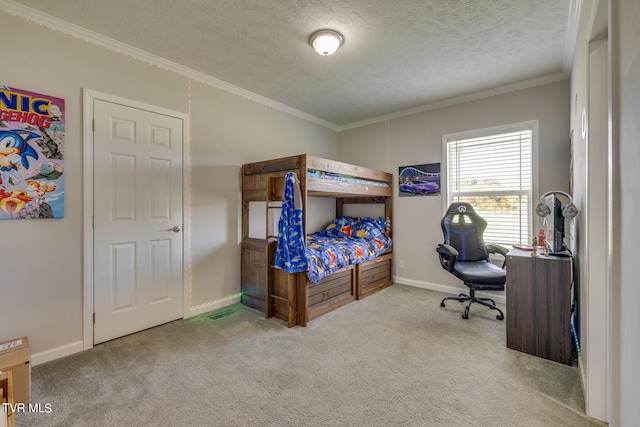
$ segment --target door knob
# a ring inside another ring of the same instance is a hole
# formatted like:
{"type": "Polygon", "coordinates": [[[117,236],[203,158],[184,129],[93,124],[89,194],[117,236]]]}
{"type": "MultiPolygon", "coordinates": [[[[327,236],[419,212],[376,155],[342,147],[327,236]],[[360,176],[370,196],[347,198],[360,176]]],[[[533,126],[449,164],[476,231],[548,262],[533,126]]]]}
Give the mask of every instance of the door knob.
{"type": "Polygon", "coordinates": [[[176,233],[180,232],[181,231],[181,227],[177,225],[170,228],[166,230],[168,231],[172,231],[176,233]]]}

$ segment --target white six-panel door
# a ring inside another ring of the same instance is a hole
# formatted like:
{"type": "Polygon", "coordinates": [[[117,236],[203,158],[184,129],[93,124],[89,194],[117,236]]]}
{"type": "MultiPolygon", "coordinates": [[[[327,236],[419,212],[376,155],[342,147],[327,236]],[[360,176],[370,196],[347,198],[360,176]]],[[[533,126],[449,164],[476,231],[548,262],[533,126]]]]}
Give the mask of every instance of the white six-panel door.
{"type": "Polygon", "coordinates": [[[95,344],[177,319],[182,317],[183,295],[182,249],[183,161],[183,123],[181,119],[119,104],[96,99],[94,105],[94,307],[95,314],[94,337],[95,344]]]}

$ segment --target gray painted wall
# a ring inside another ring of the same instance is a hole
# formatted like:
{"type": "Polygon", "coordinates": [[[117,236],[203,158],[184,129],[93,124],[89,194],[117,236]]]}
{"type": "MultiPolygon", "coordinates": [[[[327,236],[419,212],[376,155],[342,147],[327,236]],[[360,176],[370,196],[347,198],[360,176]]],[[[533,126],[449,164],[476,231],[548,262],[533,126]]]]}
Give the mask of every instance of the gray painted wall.
{"type": "Polygon", "coordinates": [[[2,51],[10,59],[3,68],[0,84],[64,98],[66,109],[65,170],[65,215],[64,219],[17,221],[0,221],[0,233],[3,237],[3,249],[0,264],[3,273],[0,298],[0,342],[24,335],[29,337],[34,363],[55,358],[83,348],[83,186],[82,89],[86,88],[185,113],[190,113],[191,195],[192,232],[191,253],[191,312],[211,309],[234,302],[223,299],[240,292],[239,204],[240,196],[240,168],[243,163],[302,153],[334,158],[338,156],[338,134],[334,131],[248,99],[140,61],[1,12],[0,25],[4,34],[11,35],[11,41],[2,51]]]}
{"type": "MultiPolygon", "coordinates": [[[[603,107],[606,115],[607,101],[595,93],[591,93],[590,76],[593,88],[600,88],[595,73],[599,68],[596,63],[603,53],[595,56],[590,54],[590,43],[591,38],[589,24],[592,8],[597,7],[595,2],[587,1],[583,5],[572,72],[571,87],[571,128],[574,133],[574,199],[580,211],[572,231],[576,236],[572,249],[576,256],[576,286],[574,290],[578,304],[578,322],[581,350],[579,358],[585,396],[586,411],[589,415],[602,420],[607,420],[606,395],[606,363],[604,359],[606,348],[606,320],[603,315],[601,302],[606,292],[606,284],[604,280],[595,280],[606,275],[604,268],[605,261],[602,256],[598,260],[597,251],[605,247],[606,237],[599,242],[593,242],[599,233],[606,233],[607,224],[601,208],[605,206],[606,190],[593,181],[604,172],[606,177],[606,139],[602,139],[597,129],[601,126],[598,113],[603,107]],[[593,61],[592,69],[590,73],[590,65],[593,61]]],[[[606,42],[603,50],[606,58],[606,42]]],[[[606,89],[606,75],[603,83],[606,89]]]]}
{"type": "MultiPolygon", "coordinates": [[[[443,162],[442,135],[533,120],[539,121],[539,156],[534,161],[539,169],[539,182],[534,188],[534,203],[538,200],[539,194],[551,190],[568,191],[569,175],[569,81],[564,81],[530,88],[478,100],[389,120],[346,131],[340,133],[340,157],[346,161],[385,170],[397,176],[399,167],[416,164],[443,162]]],[[[459,281],[440,267],[435,248],[442,240],[440,223],[445,207],[442,195],[417,197],[399,197],[395,188],[393,228],[395,259],[404,261],[404,269],[396,268],[395,275],[399,282],[420,286],[434,284],[456,287],[461,285],[459,281]]],[[[537,216],[534,220],[534,230],[537,230],[537,216]]]]}

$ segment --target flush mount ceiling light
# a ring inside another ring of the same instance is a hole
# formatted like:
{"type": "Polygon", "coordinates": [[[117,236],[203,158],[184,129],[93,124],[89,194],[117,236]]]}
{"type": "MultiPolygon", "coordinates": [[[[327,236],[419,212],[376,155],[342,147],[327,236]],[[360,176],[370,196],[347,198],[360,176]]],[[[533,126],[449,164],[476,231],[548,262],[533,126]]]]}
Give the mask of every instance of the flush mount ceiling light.
{"type": "Polygon", "coordinates": [[[311,35],[309,42],[316,52],[324,56],[328,56],[334,53],[342,44],[344,40],[343,36],[339,33],[333,30],[324,29],[316,32],[311,35]]]}

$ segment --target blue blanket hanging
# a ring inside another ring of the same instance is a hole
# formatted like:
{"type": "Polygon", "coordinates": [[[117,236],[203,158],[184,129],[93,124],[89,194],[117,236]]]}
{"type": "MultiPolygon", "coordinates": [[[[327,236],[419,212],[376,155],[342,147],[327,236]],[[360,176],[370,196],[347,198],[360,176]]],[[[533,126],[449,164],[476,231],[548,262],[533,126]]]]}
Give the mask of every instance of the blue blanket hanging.
{"type": "Polygon", "coordinates": [[[278,227],[278,238],[274,264],[275,267],[284,269],[287,273],[302,272],[308,271],[308,264],[303,226],[302,198],[299,179],[294,172],[289,172],[285,177],[285,186],[283,198],[282,209],[278,227]]]}

